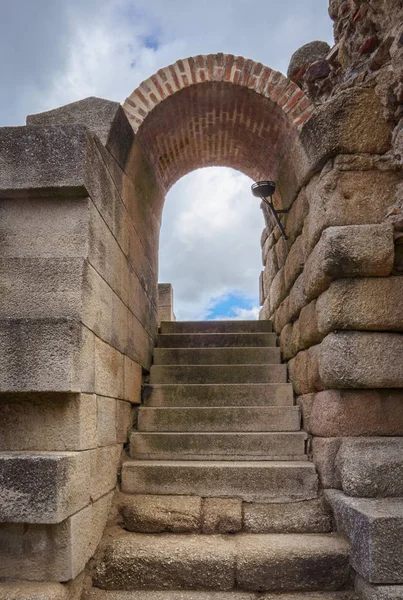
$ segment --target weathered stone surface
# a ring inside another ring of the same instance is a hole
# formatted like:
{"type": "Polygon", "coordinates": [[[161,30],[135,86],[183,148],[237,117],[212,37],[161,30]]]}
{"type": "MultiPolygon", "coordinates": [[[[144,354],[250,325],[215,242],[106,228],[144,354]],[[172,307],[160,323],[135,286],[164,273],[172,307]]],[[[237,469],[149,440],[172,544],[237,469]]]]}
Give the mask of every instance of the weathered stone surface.
{"type": "Polygon", "coordinates": [[[284,267],[282,267],[277,273],[274,278],[270,288],[270,290],[268,295],[270,306],[271,313],[272,312],[277,309],[280,304],[284,299],[287,293],[285,285],[284,272],[284,267]]]}
{"type": "Polygon", "coordinates": [[[10,583],[0,583],[0,600],[80,600],[85,577],[84,574],[80,574],[73,580],[66,584],[60,583],[38,582],[27,582],[23,581],[10,583]]]}
{"type": "Polygon", "coordinates": [[[301,140],[309,161],[311,168],[325,162],[328,157],[338,154],[370,153],[377,154],[382,154],[389,149],[391,136],[390,128],[384,116],[382,104],[372,88],[355,88],[342,91],[316,109],[310,119],[305,123],[301,133],[301,140]]]}
{"type": "Polygon", "coordinates": [[[243,535],[242,543],[237,562],[237,583],[242,589],[263,591],[268,590],[276,591],[285,589],[290,591],[329,590],[338,590],[347,587],[349,575],[348,545],[344,540],[338,537],[314,534],[307,536],[295,534],[284,535],[266,534],[243,535]]]}
{"type": "Polygon", "coordinates": [[[250,406],[289,406],[293,404],[293,396],[292,387],[289,383],[279,384],[254,384],[200,384],[192,385],[184,384],[178,385],[174,384],[170,385],[160,384],[149,386],[145,386],[143,396],[144,406],[194,406],[198,407],[209,406],[242,406],[246,404],[250,406]]]}
{"type": "Polygon", "coordinates": [[[178,536],[166,534],[161,535],[123,534],[111,539],[102,551],[93,574],[94,584],[98,587],[111,590],[179,589],[231,590],[234,585],[235,544],[232,535],[229,539],[218,536],[178,536]]]}
{"type": "Polygon", "coordinates": [[[303,188],[298,195],[292,204],[286,217],[285,229],[290,244],[293,244],[297,237],[302,232],[304,221],[309,211],[309,206],[305,188],[303,188]]]}
{"type": "Polygon", "coordinates": [[[2,452],[0,456],[0,521],[5,522],[28,523],[59,523],[88,504],[90,500],[90,492],[88,486],[90,471],[89,453],[81,452],[50,453],[46,452],[37,453],[11,452],[2,452]]]}
{"type": "Polygon", "coordinates": [[[153,355],[154,359],[152,364],[159,365],[206,365],[255,364],[277,364],[281,362],[280,353],[280,349],[272,347],[265,347],[261,348],[170,348],[155,348],[153,355]]]}
{"type": "Polygon", "coordinates": [[[283,406],[275,407],[250,407],[245,405],[240,407],[182,407],[178,408],[140,407],[138,417],[138,431],[189,432],[204,432],[265,431],[298,431],[300,427],[299,409],[293,406],[287,407],[283,406]]]}
{"type": "Polygon", "coordinates": [[[315,397],[315,393],[310,393],[298,396],[297,401],[297,405],[300,407],[302,424],[302,429],[308,432],[311,432],[310,417],[315,397]]]}
{"type": "Polygon", "coordinates": [[[328,438],[314,437],[312,440],[312,453],[313,461],[318,472],[319,478],[323,488],[332,488],[339,489],[341,486],[339,475],[335,468],[335,460],[341,444],[341,438],[328,438]]]}
{"type": "Polygon", "coordinates": [[[97,445],[100,446],[112,445],[117,443],[116,434],[117,430],[116,419],[116,407],[117,403],[116,399],[101,396],[97,396],[97,445]]]}
{"type": "Polygon", "coordinates": [[[317,319],[317,312],[316,301],[315,299],[301,310],[298,321],[299,335],[298,344],[294,344],[294,353],[301,349],[306,349],[313,345],[318,344],[322,340],[323,336],[319,330],[317,319]]]}
{"type": "Polygon", "coordinates": [[[93,580],[96,587],[111,590],[140,590],[160,588],[166,590],[211,590],[220,591],[231,590],[236,586],[244,590],[261,591],[267,590],[278,591],[285,589],[295,591],[344,589],[348,582],[348,546],[340,537],[310,534],[309,539],[300,535],[268,535],[194,536],[120,534],[110,539],[101,551],[93,572],[93,580]]]}
{"type": "Polygon", "coordinates": [[[3,127],[0,131],[0,146],[2,150],[1,158],[0,197],[5,198],[14,198],[30,196],[88,196],[85,172],[86,159],[93,146],[89,132],[81,125],[60,125],[62,126],[38,127],[33,126],[23,127],[3,127]]]}
{"type": "Polygon", "coordinates": [[[132,427],[133,421],[133,416],[131,406],[128,402],[117,401],[117,410],[116,433],[116,439],[117,443],[123,443],[127,442],[130,428],[132,427]]]}
{"type": "MultiPolygon", "coordinates": [[[[256,600],[256,594],[253,592],[243,592],[238,590],[225,592],[203,591],[177,591],[166,590],[162,591],[136,591],[135,600],[256,600]]],[[[133,592],[117,591],[107,591],[96,588],[92,588],[88,596],[88,600],[134,600],[133,592]]],[[[309,592],[309,600],[356,600],[355,594],[351,591],[325,592],[309,592]]],[[[307,596],[304,592],[300,593],[296,592],[286,593],[266,593],[259,592],[259,599],[264,600],[306,600],[307,596]]],[[[378,597],[370,600],[388,600],[392,597],[378,597]]],[[[392,596],[394,600],[401,600],[400,596],[392,596]]],[[[15,600],[27,600],[24,598],[18,598],[15,600]]],[[[41,598],[38,600],[46,600],[41,598]]]]}
{"type": "Polygon", "coordinates": [[[403,370],[401,360],[403,353],[403,335],[395,333],[355,332],[350,330],[349,332],[330,333],[319,346],[319,372],[321,381],[324,387],[329,388],[399,388],[403,386],[403,370]]]}
{"type": "Polygon", "coordinates": [[[319,241],[306,263],[304,271],[304,290],[308,299],[313,299],[323,292],[330,284],[332,279],[347,277],[386,276],[390,274],[393,268],[394,254],[393,231],[389,223],[380,225],[356,225],[337,227],[330,227],[323,232],[319,241]]]}
{"type": "Polygon", "coordinates": [[[281,364],[245,365],[226,365],[152,365],[150,375],[150,384],[177,384],[225,383],[229,384],[240,383],[286,383],[286,366],[281,364]]]}
{"type": "Polygon", "coordinates": [[[147,433],[136,431],[130,435],[130,455],[135,459],[160,460],[248,460],[303,460],[305,456],[305,444],[306,434],[300,431],[290,432],[283,431],[273,433],[261,432],[239,432],[240,426],[234,425],[238,431],[221,432],[204,432],[198,431],[191,433],[169,433],[162,431],[147,433]]]}
{"type": "Polygon", "coordinates": [[[310,499],[317,497],[317,478],[314,465],[306,461],[286,461],[282,462],[270,461],[237,462],[233,461],[143,461],[124,461],[122,468],[122,489],[123,493],[146,494],[195,495],[203,497],[237,497],[249,502],[286,502],[310,499]]]}
{"type": "Polygon", "coordinates": [[[401,600],[403,597],[403,585],[372,585],[360,577],[357,577],[355,583],[357,593],[365,600],[401,600]]]}
{"type": "Polygon", "coordinates": [[[157,338],[157,345],[161,348],[193,348],[222,347],[257,347],[276,346],[277,336],[273,333],[209,333],[207,334],[160,334],[157,338]]]}
{"type": "Polygon", "coordinates": [[[124,399],[134,404],[140,404],[141,400],[142,372],[142,367],[138,363],[133,361],[128,357],[124,355],[124,399]]]}
{"type": "Polygon", "coordinates": [[[372,277],[371,278],[343,279],[333,282],[328,289],[318,298],[316,311],[319,331],[324,335],[333,330],[338,329],[393,331],[403,331],[403,309],[401,300],[403,293],[403,277],[384,277],[380,278],[372,277]]]}
{"type": "Polygon", "coordinates": [[[319,373],[319,369],[320,365],[319,360],[320,345],[316,345],[311,347],[307,350],[299,352],[288,364],[289,374],[289,378],[293,385],[295,393],[299,395],[306,394],[315,391],[319,391],[323,389],[323,387],[319,373]]]}
{"type": "Polygon", "coordinates": [[[304,233],[307,255],[317,243],[324,229],[328,227],[337,226],[379,224],[384,221],[389,208],[395,199],[398,180],[395,173],[375,170],[361,170],[361,166],[352,171],[346,171],[334,169],[323,174],[314,176],[306,187],[310,209],[304,225],[304,233]]]}
{"type": "Polygon", "coordinates": [[[403,501],[399,499],[359,499],[351,498],[336,490],[328,490],[326,495],[332,507],[335,516],[338,529],[346,535],[351,545],[352,566],[359,574],[371,583],[381,583],[398,584],[403,582],[403,556],[401,540],[403,535],[403,501]]]}
{"type": "Polygon", "coordinates": [[[302,235],[300,235],[291,247],[286,260],[284,270],[285,289],[289,290],[296,279],[303,271],[305,260],[305,241],[302,235]]]}
{"type": "Polygon", "coordinates": [[[396,436],[403,435],[403,395],[401,390],[326,390],[310,396],[312,401],[307,420],[305,408],[302,410],[304,426],[306,430],[314,435],[324,437],[353,436],[396,436]]]}
{"type": "Polygon", "coordinates": [[[45,581],[64,582],[75,578],[84,568],[86,564],[93,554],[100,541],[114,494],[110,493],[60,523],[48,525],[3,523],[0,527],[0,575],[1,579],[18,580],[23,573],[24,580],[33,581],[45,581]]]}
{"type": "Polygon", "coordinates": [[[203,500],[202,527],[202,533],[207,534],[215,534],[236,533],[242,529],[242,504],[241,500],[234,498],[207,498],[203,500]]]}
{"type": "Polygon", "coordinates": [[[26,121],[28,126],[70,125],[85,125],[93,133],[97,135],[104,144],[106,144],[111,127],[116,115],[117,111],[122,110],[119,103],[95,97],[89,97],[82,100],[48,111],[32,115],[28,115],[26,121]]]}
{"type": "Polygon", "coordinates": [[[403,497],[403,482],[401,476],[403,465],[403,438],[385,438],[379,437],[377,438],[344,438],[336,457],[335,466],[343,491],[350,496],[361,497],[403,497]]]}
{"type": "Polygon", "coordinates": [[[294,82],[298,83],[301,78],[311,64],[320,59],[324,59],[330,51],[330,46],[325,41],[314,41],[304,45],[300,48],[292,55],[287,72],[287,76],[294,82]]]}
{"type": "Polygon", "coordinates": [[[215,320],[208,320],[204,321],[188,321],[162,322],[160,328],[161,334],[225,334],[250,333],[268,333],[272,332],[272,323],[268,320],[229,320],[225,321],[215,320]]]}
{"type": "Polygon", "coordinates": [[[118,499],[119,510],[122,514],[124,526],[128,531],[146,533],[160,533],[164,532],[179,533],[196,533],[200,531],[201,527],[201,511],[202,501],[200,497],[183,496],[127,495],[121,494],[118,499]]]}
{"type": "Polygon", "coordinates": [[[97,409],[95,396],[86,394],[8,394],[0,397],[0,450],[72,451],[95,448],[97,444],[97,409]]]}
{"type": "Polygon", "coordinates": [[[158,283],[158,307],[159,321],[176,321],[173,308],[173,289],[171,284],[167,283],[158,283]]]}
{"type": "MultiPolygon", "coordinates": [[[[118,465],[121,452],[121,445],[112,445],[110,446],[105,446],[89,452],[90,456],[90,488],[92,502],[103,496],[113,489],[116,484],[118,465]]],[[[88,480],[87,485],[88,488],[88,480]]]]}
{"type": "Polygon", "coordinates": [[[0,364],[0,392],[94,392],[94,358],[93,335],[80,324],[73,320],[61,318],[32,320],[24,319],[5,319],[0,322],[0,355],[8,358],[0,364]]]}
{"type": "Polygon", "coordinates": [[[98,395],[123,399],[124,395],[124,355],[96,336],[95,341],[95,390],[98,395]]]}
{"type": "Polygon", "coordinates": [[[303,271],[296,280],[289,294],[288,314],[286,314],[286,319],[294,321],[299,315],[303,307],[308,303],[308,299],[305,290],[305,274],[303,271]]]}
{"type": "Polygon", "coordinates": [[[266,504],[244,503],[243,506],[244,531],[251,533],[326,533],[332,530],[330,514],[329,509],[322,499],[316,499],[307,501],[295,503],[277,504],[266,504]]]}
{"type": "Polygon", "coordinates": [[[294,356],[293,339],[293,324],[289,323],[282,329],[279,340],[283,360],[286,361],[294,356]]]}

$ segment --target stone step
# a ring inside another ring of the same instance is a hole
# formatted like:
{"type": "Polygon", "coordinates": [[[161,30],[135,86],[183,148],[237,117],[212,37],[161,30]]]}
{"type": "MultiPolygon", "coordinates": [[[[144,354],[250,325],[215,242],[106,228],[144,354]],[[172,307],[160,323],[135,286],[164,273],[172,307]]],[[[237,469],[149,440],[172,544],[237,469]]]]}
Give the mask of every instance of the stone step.
{"type": "Polygon", "coordinates": [[[130,455],[135,459],[172,460],[234,460],[238,461],[249,460],[306,460],[305,451],[305,441],[307,436],[304,432],[282,433],[148,433],[132,432],[130,439],[130,455]]]}
{"type": "Polygon", "coordinates": [[[154,353],[154,365],[205,365],[258,364],[277,364],[281,363],[281,357],[280,348],[274,347],[266,347],[258,348],[250,347],[240,348],[155,348],[154,353]]]}
{"type": "Polygon", "coordinates": [[[174,334],[207,333],[268,333],[273,331],[272,322],[267,320],[220,320],[212,321],[171,321],[161,322],[160,327],[161,334],[174,334]]]}
{"type": "MultiPolygon", "coordinates": [[[[264,593],[260,593],[237,591],[222,592],[200,591],[173,591],[169,590],[157,591],[107,591],[94,588],[89,592],[88,600],[358,600],[358,597],[352,591],[330,592],[316,592],[300,593],[296,592],[264,593]]],[[[394,600],[400,600],[401,596],[393,596],[394,600]]],[[[32,600],[30,596],[26,600],[32,600]]],[[[42,600],[42,598],[35,599],[34,600],[42,600]]],[[[4,599],[0,595],[0,600],[4,599]]],[[[24,596],[21,600],[25,600],[24,596]]],[[[6,598],[3,600],[10,600],[6,598]]]]}
{"type": "Polygon", "coordinates": [[[113,590],[199,590],[222,592],[236,589],[248,591],[295,591],[340,590],[346,588],[349,582],[349,568],[348,545],[343,539],[333,535],[321,534],[302,535],[294,534],[244,534],[203,536],[199,535],[151,534],[120,532],[115,535],[111,534],[100,549],[91,574],[95,587],[113,590]]]}
{"type": "Polygon", "coordinates": [[[280,384],[275,383],[263,384],[157,384],[145,386],[143,394],[144,406],[184,407],[189,406],[209,406],[213,407],[226,406],[291,406],[294,402],[292,385],[288,383],[280,384]]]}
{"type": "Polygon", "coordinates": [[[138,414],[137,429],[141,431],[176,432],[225,432],[248,431],[263,432],[300,431],[300,416],[299,407],[295,406],[265,407],[245,407],[140,407],[138,414]]]}
{"type": "Polygon", "coordinates": [[[203,497],[238,497],[247,502],[288,502],[306,500],[317,497],[318,482],[315,466],[307,461],[177,461],[146,461],[133,460],[122,463],[122,489],[123,493],[165,495],[197,495],[203,497]]]}
{"type": "MultiPolygon", "coordinates": [[[[364,579],[372,583],[381,584],[398,584],[403,582],[403,498],[352,498],[337,490],[326,490],[326,496],[332,508],[336,521],[337,529],[347,537],[350,543],[352,566],[364,579]]],[[[401,479],[401,472],[395,472],[396,477],[401,479]]]]}
{"type": "Polygon", "coordinates": [[[219,348],[230,347],[277,347],[277,334],[273,333],[192,333],[184,334],[176,333],[174,334],[158,334],[156,342],[156,346],[162,348],[206,348],[215,347],[219,348]]]}
{"type": "Polygon", "coordinates": [[[141,533],[188,533],[217,534],[245,532],[252,533],[326,533],[332,531],[331,515],[327,503],[321,498],[311,500],[278,504],[272,503],[257,503],[243,502],[238,498],[203,498],[196,496],[132,495],[119,493],[116,498],[116,506],[126,530],[141,533]]]}
{"type": "Polygon", "coordinates": [[[151,367],[150,376],[150,383],[197,383],[201,384],[206,383],[287,383],[287,365],[279,364],[270,365],[264,364],[261,365],[185,365],[175,366],[155,365],[151,367]]]}

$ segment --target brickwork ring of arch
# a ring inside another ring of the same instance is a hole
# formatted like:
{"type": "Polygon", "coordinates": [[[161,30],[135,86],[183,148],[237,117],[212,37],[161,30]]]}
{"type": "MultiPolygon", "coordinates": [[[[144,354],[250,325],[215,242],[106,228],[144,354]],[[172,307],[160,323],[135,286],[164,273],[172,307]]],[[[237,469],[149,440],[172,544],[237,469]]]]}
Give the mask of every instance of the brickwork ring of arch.
{"type": "Polygon", "coordinates": [[[151,163],[162,188],[165,192],[182,176],[196,168],[213,165],[234,167],[255,179],[274,174],[290,142],[290,137],[296,135],[313,112],[313,106],[298,86],[279,72],[252,60],[227,54],[213,54],[187,58],[160,70],[144,82],[126,99],[123,108],[151,163]],[[264,165],[266,147],[271,153],[264,165]]]}

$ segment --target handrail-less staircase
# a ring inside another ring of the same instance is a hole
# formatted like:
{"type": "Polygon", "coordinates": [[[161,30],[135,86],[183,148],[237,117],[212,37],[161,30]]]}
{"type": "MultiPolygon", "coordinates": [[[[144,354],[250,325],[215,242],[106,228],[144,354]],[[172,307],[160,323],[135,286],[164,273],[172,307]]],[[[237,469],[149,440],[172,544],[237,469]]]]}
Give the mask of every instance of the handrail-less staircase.
{"type": "Polygon", "coordinates": [[[282,364],[276,336],[269,321],[211,321],[207,322],[162,322],[143,406],[139,408],[137,422],[130,439],[130,458],[122,464],[121,491],[117,500],[120,517],[119,525],[110,528],[94,561],[92,597],[108,600],[200,600],[210,598],[250,599],[253,593],[311,592],[308,596],[328,600],[351,598],[347,544],[344,540],[331,532],[330,516],[318,493],[318,480],[315,468],[306,455],[306,435],[300,428],[299,408],[294,405],[291,384],[287,383],[286,365],[282,364]]]}

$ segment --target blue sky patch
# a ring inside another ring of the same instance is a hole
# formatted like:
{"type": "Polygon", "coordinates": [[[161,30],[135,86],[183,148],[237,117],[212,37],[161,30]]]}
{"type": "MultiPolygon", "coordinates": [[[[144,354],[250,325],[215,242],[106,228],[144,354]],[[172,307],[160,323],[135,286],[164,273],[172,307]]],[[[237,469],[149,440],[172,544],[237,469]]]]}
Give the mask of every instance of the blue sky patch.
{"type": "Polygon", "coordinates": [[[258,306],[258,299],[246,296],[235,292],[236,293],[231,293],[212,299],[207,313],[205,318],[208,320],[223,319],[233,319],[238,317],[238,311],[242,309],[250,310],[257,306],[258,306]]]}

